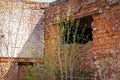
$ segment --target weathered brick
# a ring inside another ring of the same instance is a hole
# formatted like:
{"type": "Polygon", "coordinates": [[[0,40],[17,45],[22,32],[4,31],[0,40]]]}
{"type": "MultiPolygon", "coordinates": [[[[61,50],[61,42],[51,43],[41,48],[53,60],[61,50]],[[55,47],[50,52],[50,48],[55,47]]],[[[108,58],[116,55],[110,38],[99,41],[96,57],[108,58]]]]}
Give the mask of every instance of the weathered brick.
{"type": "MultiPolygon", "coordinates": [[[[94,79],[99,80],[104,80],[102,79],[108,80],[113,79],[113,74],[115,80],[119,80],[120,78],[117,78],[119,73],[118,71],[119,65],[118,66],[119,60],[114,56],[120,55],[120,46],[119,48],[120,40],[120,28],[119,30],[120,24],[119,25],[120,17],[120,5],[118,0],[114,1],[108,0],[104,1],[96,0],[70,0],[63,2],[59,2],[59,0],[56,4],[50,5],[50,6],[46,11],[45,24],[46,22],[45,29],[45,41],[47,41],[47,43],[45,43],[45,54],[58,54],[49,46],[47,46],[51,44],[51,38],[46,38],[48,37],[50,37],[54,34],[50,34],[50,33],[52,30],[53,29],[57,27],[56,25],[55,17],[52,16],[58,15],[63,23],[67,18],[67,14],[66,14],[69,8],[71,8],[72,13],[71,11],[69,18],[72,19],[80,18],[86,16],[90,15],[92,16],[94,20],[92,25],[93,29],[93,40],[91,45],[89,45],[87,50],[85,51],[83,51],[83,53],[82,57],[86,59],[84,59],[84,64],[82,64],[82,67],[83,65],[84,69],[88,67],[94,66],[95,73],[94,74],[94,79]],[[60,13],[57,13],[56,7],[54,6],[59,6],[60,10],[60,13]],[[47,25],[51,24],[49,23],[53,23],[52,28],[50,29],[47,25]],[[97,61],[101,63],[95,64],[93,63],[97,62],[97,61]],[[112,57],[111,53],[110,55],[111,52],[113,55],[112,57]],[[93,64],[91,65],[91,61],[93,64]],[[114,62],[115,60],[117,63],[114,62]],[[101,73],[106,72],[103,74],[101,73]],[[50,51],[53,50],[53,52],[50,51]],[[105,74],[106,76],[106,77],[104,76],[105,74]],[[49,18],[50,16],[50,20],[49,18]],[[111,57],[109,56],[111,55],[111,57]],[[114,63],[114,65],[112,64],[114,63]]],[[[54,45],[53,48],[58,48],[58,45],[54,45]]],[[[56,42],[53,44],[57,44],[58,43],[57,39],[56,42]]],[[[72,50],[67,48],[68,52],[72,50]]],[[[80,45],[82,44],[78,44],[76,46],[80,45]]],[[[79,53],[81,52],[77,51],[75,51],[79,53]]],[[[80,62],[78,65],[81,65],[81,64],[80,62]]],[[[62,46],[65,44],[61,44],[62,46]]],[[[80,57],[78,60],[80,61],[80,57]]],[[[68,46],[70,46],[69,43],[68,46]]],[[[80,50],[80,47],[79,48],[80,50]]]]}

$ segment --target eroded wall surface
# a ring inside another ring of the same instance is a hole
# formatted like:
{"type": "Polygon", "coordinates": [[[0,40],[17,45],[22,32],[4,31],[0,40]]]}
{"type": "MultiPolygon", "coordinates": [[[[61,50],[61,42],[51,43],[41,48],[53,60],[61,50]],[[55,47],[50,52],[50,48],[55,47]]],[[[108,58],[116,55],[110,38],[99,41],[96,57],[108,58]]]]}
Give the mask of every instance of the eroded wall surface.
{"type": "MultiPolygon", "coordinates": [[[[32,57],[32,53],[31,55],[30,52],[26,51],[24,53],[20,53],[21,50],[25,44],[26,42],[29,43],[25,45],[27,45],[30,46],[26,49],[29,49],[29,47],[31,51],[34,51],[35,48],[34,47],[33,49],[31,44],[34,44],[34,42],[30,43],[32,42],[27,41],[28,39],[30,35],[34,34],[35,35],[30,38],[34,41],[38,41],[36,38],[33,38],[35,36],[39,36],[41,34],[44,35],[44,30],[40,30],[43,31],[38,33],[36,32],[33,33],[33,31],[36,27],[37,29],[36,25],[41,23],[41,26],[38,27],[43,27],[42,24],[43,23],[39,20],[45,16],[43,15],[45,6],[47,6],[47,4],[43,3],[38,3],[30,2],[32,3],[23,2],[19,0],[3,1],[5,0],[1,1],[0,7],[0,11],[1,17],[0,16],[1,23],[0,21],[1,39],[1,50],[0,57],[32,57]],[[25,54],[25,55],[22,54],[26,53],[25,54]],[[20,55],[21,54],[23,55],[20,55]]],[[[40,42],[45,39],[41,37],[44,37],[42,36],[40,37],[39,37],[39,42],[37,42],[37,44],[43,51],[43,45],[39,46],[44,42],[40,42]]],[[[40,53],[39,49],[37,49],[39,52],[39,56],[40,58],[40,54],[44,53],[42,51],[40,53]]]]}
{"type": "MultiPolygon", "coordinates": [[[[70,44],[66,45],[59,43],[59,39],[58,36],[62,33],[59,33],[59,26],[56,24],[60,21],[56,21],[59,20],[62,22],[69,18],[70,19],[74,19],[84,17],[90,15],[92,16],[94,20],[92,24],[91,23],[93,30],[93,41],[92,41],[84,45],[82,44],[72,44],[78,47],[81,45],[84,46],[88,45],[87,46],[88,48],[83,52],[82,59],[83,57],[82,63],[79,63],[77,64],[79,65],[81,69],[88,71],[92,69],[95,71],[93,72],[91,77],[95,80],[114,80],[112,79],[118,80],[120,79],[119,76],[119,65],[120,47],[120,23],[119,25],[120,17],[120,4],[119,0],[108,0],[104,1],[98,0],[61,0],[63,1],[58,1],[54,3],[52,3],[46,12],[46,16],[45,21],[46,24],[45,29],[45,42],[46,40],[45,47],[45,53],[46,55],[50,55],[55,58],[54,59],[52,58],[53,61],[56,60],[56,62],[54,62],[55,67],[58,62],[59,64],[58,56],[56,56],[60,54],[61,59],[64,58],[63,50],[62,46],[69,46],[68,52],[71,51],[70,44]],[[80,65],[82,64],[82,68],[80,65]]],[[[76,52],[77,53],[82,53],[78,51],[81,50],[81,46],[76,52]]],[[[64,60],[62,60],[62,64],[64,65],[64,60]]],[[[77,60],[81,61],[81,58],[77,59],[77,60]]]]}
{"type": "MultiPolygon", "coordinates": [[[[43,22],[44,16],[44,7],[45,9],[48,5],[48,3],[44,3],[28,2],[30,1],[26,2],[25,0],[0,0],[0,37],[0,61],[2,60],[2,62],[0,62],[0,76],[0,80],[18,80],[19,77],[19,80],[24,80],[21,78],[23,77],[26,70],[27,70],[27,66],[23,67],[18,66],[18,63],[16,62],[11,62],[10,58],[16,58],[14,59],[21,58],[41,58],[43,57],[44,47],[44,30],[42,20],[43,22]],[[7,59],[4,61],[1,59],[7,59]],[[22,76],[21,75],[22,73],[22,76]]],[[[29,60],[28,62],[33,62],[29,60]]],[[[27,63],[27,60],[26,61],[27,63]]]]}

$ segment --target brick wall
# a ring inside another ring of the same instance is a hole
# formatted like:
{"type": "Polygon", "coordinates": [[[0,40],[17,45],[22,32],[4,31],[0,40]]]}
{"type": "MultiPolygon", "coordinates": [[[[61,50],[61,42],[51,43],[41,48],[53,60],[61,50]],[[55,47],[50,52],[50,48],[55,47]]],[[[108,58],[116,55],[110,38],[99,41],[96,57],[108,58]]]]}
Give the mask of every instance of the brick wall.
{"type": "MultiPolygon", "coordinates": [[[[120,17],[120,2],[117,0],[112,1],[106,0],[107,1],[93,0],[62,0],[60,1],[59,1],[52,3],[46,11],[45,24],[45,42],[46,40],[45,47],[45,54],[53,57],[52,58],[52,59],[54,62],[53,66],[54,65],[58,64],[59,61],[57,56],[53,56],[59,52],[63,60],[62,63],[64,66],[64,56],[62,55],[63,51],[62,46],[65,46],[64,44],[59,43],[58,36],[62,34],[59,32],[59,28],[57,24],[57,19],[61,18],[60,19],[60,21],[64,22],[67,18],[74,19],[84,17],[90,15],[92,16],[94,20],[92,24],[93,32],[93,41],[81,46],[86,46],[87,44],[87,50],[83,51],[83,53],[82,58],[84,58],[83,63],[84,64],[80,63],[77,64],[80,65],[82,64],[83,68],[82,66],[81,68],[86,70],[91,68],[94,69],[94,73],[93,75],[95,80],[108,80],[113,79],[118,80],[120,79],[118,75],[119,75],[119,66],[120,40],[120,23],[119,25],[120,17]],[[59,48],[60,46],[60,51],[59,50],[58,46],[59,48]]],[[[81,45],[82,44],[76,44],[77,47],[81,45]]],[[[67,44],[66,46],[70,46],[72,45],[67,44]]],[[[69,50],[68,52],[72,50],[70,49],[66,49],[69,50]]],[[[79,58],[78,58],[79,62],[81,59],[79,58]]],[[[80,53],[79,50],[76,52],[80,53]]]]}
{"type": "MultiPolygon", "coordinates": [[[[44,31],[43,27],[42,22],[44,18],[44,7],[45,9],[48,5],[48,3],[38,3],[29,1],[21,0],[1,0],[0,3],[0,16],[1,14],[0,21],[1,19],[0,26],[0,80],[18,80],[18,74],[19,74],[18,70],[19,67],[17,62],[32,62],[37,61],[29,58],[35,58],[37,57],[42,58],[43,56],[44,46],[43,42],[44,38],[44,31]],[[24,58],[20,60],[16,58],[24,58]],[[11,62],[10,58],[14,58],[13,59],[11,62]],[[25,59],[26,58],[28,59],[25,59]]],[[[20,74],[23,74],[27,67],[26,68],[22,68],[21,66],[20,72],[21,72],[20,74]]],[[[19,80],[23,80],[20,75],[20,79],[19,80]]]]}
{"type": "MultiPolygon", "coordinates": [[[[37,41],[36,38],[34,39],[34,37],[35,36],[40,34],[33,32],[34,29],[38,27],[37,24],[39,24],[42,22],[38,21],[42,18],[43,18],[44,9],[42,8],[46,8],[44,7],[49,5],[44,3],[27,2],[22,2],[18,0],[14,0],[16,1],[1,1],[0,13],[1,15],[0,20],[1,18],[1,22],[0,26],[1,24],[0,30],[1,28],[1,36],[4,36],[0,39],[2,39],[1,52],[0,56],[3,57],[32,57],[31,54],[27,53],[25,54],[29,56],[19,55],[21,54],[20,52],[25,43],[29,37],[29,35],[33,36],[29,38],[31,38],[35,41],[37,41]],[[34,34],[34,36],[31,34],[35,33],[34,34]]],[[[31,44],[34,42],[29,42],[27,43],[31,44]]],[[[43,33],[44,31],[41,33],[44,35],[43,33]]],[[[39,26],[40,27],[43,27],[41,26],[43,25],[39,26]]],[[[40,41],[38,44],[41,43],[40,41]]]]}

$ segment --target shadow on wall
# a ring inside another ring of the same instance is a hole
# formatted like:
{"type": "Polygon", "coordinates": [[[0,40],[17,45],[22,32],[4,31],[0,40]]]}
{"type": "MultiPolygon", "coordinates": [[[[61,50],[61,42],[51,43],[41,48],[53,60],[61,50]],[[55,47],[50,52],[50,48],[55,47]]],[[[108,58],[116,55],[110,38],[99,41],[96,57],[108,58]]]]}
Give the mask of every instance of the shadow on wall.
{"type": "Polygon", "coordinates": [[[43,24],[44,14],[39,21],[36,25],[36,26],[32,32],[29,36],[28,40],[26,41],[23,47],[18,55],[20,57],[28,58],[26,57],[33,58],[42,58],[44,51],[44,29],[43,24]]]}
{"type": "MultiPolygon", "coordinates": [[[[29,58],[41,58],[43,57],[44,49],[44,30],[43,23],[42,23],[44,19],[44,14],[39,21],[36,25],[36,26],[32,32],[29,36],[28,40],[26,41],[23,47],[18,56],[21,57],[28,58],[29,55],[29,58]]],[[[20,66],[19,67],[18,62],[5,62],[10,65],[10,66],[3,79],[4,80],[23,80],[24,74],[27,69],[27,66],[20,66]]]]}

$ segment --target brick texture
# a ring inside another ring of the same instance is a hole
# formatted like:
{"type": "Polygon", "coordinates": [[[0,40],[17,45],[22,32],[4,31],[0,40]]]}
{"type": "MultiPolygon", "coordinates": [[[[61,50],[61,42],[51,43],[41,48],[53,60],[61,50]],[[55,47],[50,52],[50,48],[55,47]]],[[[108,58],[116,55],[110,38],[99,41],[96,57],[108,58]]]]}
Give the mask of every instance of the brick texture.
{"type": "MultiPolygon", "coordinates": [[[[1,19],[0,26],[0,80],[23,80],[22,78],[25,70],[27,70],[27,67],[21,67],[20,70],[17,62],[36,62],[36,60],[32,58],[42,58],[43,56],[44,46],[43,42],[44,38],[44,29],[42,23],[42,22],[44,18],[44,8],[48,7],[48,3],[38,3],[30,1],[24,0],[0,0],[0,21],[1,19]]],[[[38,60],[37,60],[38,62],[40,61],[38,60]]]]}
{"type": "MultiPolygon", "coordinates": [[[[94,69],[93,79],[96,80],[114,80],[112,79],[118,80],[120,79],[119,76],[119,66],[120,46],[120,22],[119,24],[120,18],[120,4],[119,0],[113,0],[115,1],[109,0],[104,1],[96,0],[61,0],[50,4],[49,8],[46,10],[45,17],[45,24],[46,22],[45,29],[45,54],[51,56],[58,54],[59,50],[58,47],[60,47],[61,47],[60,51],[61,56],[63,59],[62,53],[63,49],[62,48],[62,46],[65,46],[65,45],[60,43],[60,46],[58,45],[59,41],[58,36],[62,34],[59,32],[59,28],[57,24],[57,19],[60,19],[60,21],[64,22],[67,18],[72,19],[74,19],[84,17],[90,15],[92,16],[94,20],[92,24],[93,32],[93,41],[81,46],[86,46],[86,44],[88,48],[84,51],[82,53],[84,54],[82,55],[83,61],[83,65],[82,63],[78,63],[78,65],[82,65],[82,67],[81,68],[86,70],[91,68],[94,69]]],[[[56,58],[56,56],[54,56],[54,59],[57,61],[54,61],[55,65],[59,62],[58,61],[56,58]]],[[[82,44],[76,44],[77,47],[81,45],[82,44]]],[[[78,51],[75,52],[80,53],[79,50],[81,49],[80,47],[78,51]]],[[[68,52],[72,50],[70,49],[72,48],[68,49],[68,52]]],[[[82,60],[80,59],[82,58],[78,58],[78,61],[82,60]]],[[[69,45],[66,45],[70,47],[71,45],[67,44],[69,45]]],[[[64,61],[61,62],[64,64],[64,61]]]]}

